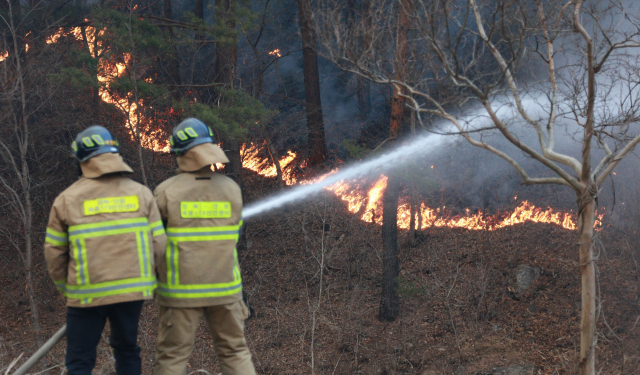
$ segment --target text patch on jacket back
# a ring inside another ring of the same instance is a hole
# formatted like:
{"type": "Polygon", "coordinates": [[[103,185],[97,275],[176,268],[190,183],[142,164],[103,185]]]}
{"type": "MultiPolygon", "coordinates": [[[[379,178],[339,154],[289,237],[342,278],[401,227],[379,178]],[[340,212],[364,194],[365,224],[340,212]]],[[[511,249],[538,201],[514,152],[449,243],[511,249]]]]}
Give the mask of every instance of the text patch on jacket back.
{"type": "Polygon", "coordinates": [[[86,200],[83,202],[84,206],[84,212],[85,216],[95,215],[102,213],[129,212],[134,212],[138,210],[139,204],[138,196],[107,197],[91,200],[86,200]]]}
{"type": "Polygon", "coordinates": [[[181,218],[231,218],[231,206],[230,202],[193,202],[181,201],[181,218]]]}

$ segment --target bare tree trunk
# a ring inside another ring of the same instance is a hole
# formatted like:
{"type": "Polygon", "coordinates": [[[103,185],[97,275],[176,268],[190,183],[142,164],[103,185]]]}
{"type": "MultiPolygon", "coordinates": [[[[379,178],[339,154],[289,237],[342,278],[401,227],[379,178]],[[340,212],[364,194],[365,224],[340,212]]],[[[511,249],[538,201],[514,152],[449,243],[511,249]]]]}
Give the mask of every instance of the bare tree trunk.
{"type": "Polygon", "coordinates": [[[397,279],[399,275],[399,271],[397,215],[398,201],[400,190],[400,181],[396,176],[390,175],[388,178],[387,186],[383,196],[383,222],[382,229],[383,253],[382,295],[379,312],[379,320],[385,322],[390,322],[395,320],[399,312],[399,302],[397,294],[397,279]]]}
{"type": "Polygon", "coordinates": [[[365,122],[369,120],[371,115],[370,85],[369,81],[365,78],[361,76],[357,76],[357,91],[358,107],[361,121],[365,122]]]}
{"type": "MultiPolygon", "coordinates": [[[[359,75],[357,77],[357,91],[358,105],[361,121],[368,121],[371,117],[370,81],[359,75]]],[[[371,9],[371,0],[363,0],[362,16],[364,20],[366,29],[370,29],[369,25],[371,21],[370,13],[371,9]]],[[[364,38],[361,42],[363,48],[368,48],[368,46],[371,42],[371,35],[366,32],[364,38]]]]}
{"type": "MultiPolygon", "coordinates": [[[[383,267],[382,298],[379,315],[379,320],[388,322],[395,320],[398,314],[399,304],[396,292],[397,280],[399,273],[399,266],[397,236],[397,214],[400,185],[399,177],[389,175],[387,185],[383,198],[383,214],[382,237],[384,249],[383,254],[383,267]]],[[[397,44],[395,54],[395,73],[398,78],[404,77],[405,73],[407,45],[409,26],[408,8],[409,0],[401,0],[398,6],[398,21],[397,44]]],[[[399,89],[394,86],[394,93],[391,106],[390,131],[390,138],[397,138],[401,132],[404,112],[404,98],[400,97],[399,89]]]]}
{"type": "MultiPolygon", "coordinates": [[[[229,90],[234,88],[235,75],[237,63],[237,40],[234,38],[231,42],[227,41],[216,42],[216,63],[215,82],[221,84],[224,89],[229,90]]],[[[242,189],[242,164],[240,152],[240,144],[237,140],[231,139],[227,139],[224,144],[228,150],[227,155],[230,161],[225,169],[225,173],[235,180],[242,189]]],[[[216,0],[216,20],[219,24],[224,25],[231,30],[235,29],[236,23],[235,16],[235,0],[216,0]]]]}
{"type": "MultiPolygon", "coordinates": [[[[410,246],[414,248],[417,244],[417,238],[415,224],[416,226],[416,216],[420,214],[420,207],[416,183],[414,180],[411,180],[409,184],[410,206],[410,230],[409,232],[410,246]]],[[[412,110],[410,120],[410,130],[413,138],[416,134],[416,112],[412,110]]]]}
{"type": "MultiPolygon", "coordinates": [[[[39,313],[34,289],[32,268],[33,264],[32,228],[33,222],[33,206],[31,198],[31,182],[30,169],[27,160],[30,147],[30,140],[29,117],[27,105],[27,94],[24,82],[24,73],[20,57],[17,33],[14,22],[12,2],[8,2],[10,26],[15,64],[20,96],[20,111],[14,115],[16,136],[18,138],[19,164],[12,160],[13,169],[20,182],[24,202],[20,202],[17,206],[21,206],[24,234],[24,263],[27,286],[26,286],[31,312],[32,323],[35,334],[37,346],[41,346],[43,342],[42,330],[39,321],[39,313]]],[[[20,196],[16,193],[15,199],[20,201],[20,196]]]]}
{"type": "Polygon", "coordinates": [[[595,199],[590,199],[581,209],[578,220],[578,236],[581,282],[581,308],[582,312],[580,330],[581,335],[580,356],[580,374],[587,375],[595,374],[595,349],[597,341],[596,330],[596,281],[592,242],[594,229],[595,217],[595,199]]]}
{"type": "Polygon", "coordinates": [[[410,229],[409,233],[410,245],[411,247],[415,247],[417,244],[417,230],[416,226],[418,219],[419,214],[420,216],[420,203],[418,197],[416,183],[411,181],[409,185],[410,203],[411,208],[410,229]]]}
{"type": "Polygon", "coordinates": [[[32,228],[33,214],[33,206],[31,200],[28,184],[25,193],[25,210],[27,215],[25,223],[25,244],[26,260],[25,265],[28,296],[33,328],[35,332],[36,340],[38,347],[42,346],[43,340],[42,328],[39,322],[39,312],[35,296],[35,292],[33,280],[33,273],[32,269],[33,265],[33,251],[32,240],[33,232],[32,228]]]}
{"type": "MultiPolygon", "coordinates": [[[[397,33],[395,56],[395,79],[403,82],[406,77],[408,39],[410,24],[409,12],[412,6],[411,0],[400,0],[397,9],[398,14],[397,33]]],[[[404,88],[394,85],[393,90],[391,111],[390,120],[391,124],[390,133],[390,137],[395,138],[399,135],[402,128],[403,115],[405,108],[405,98],[401,96],[405,92],[404,88]]]]}
{"type": "Polygon", "coordinates": [[[310,0],[298,0],[300,19],[300,28],[302,37],[303,53],[304,80],[305,84],[305,103],[308,131],[309,163],[311,167],[321,166],[324,162],[326,157],[326,151],[325,136],[321,102],[320,87],[315,36],[310,0]]]}
{"type": "Polygon", "coordinates": [[[265,136],[268,146],[268,151],[271,158],[276,168],[277,177],[280,189],[284,189],[284,183],[282,171],[281,166],[279,160],[279,154],[274,146],[270,136],[267,134],[267,130],[265,128],[265,136]]]}
{"type": "MultiPolygon", "coordinates": [[[[368,121],[371,115],[370,90],[369,81],[360,75],[356,75],[357,91],[356,90],[360,120],[364,122],[368,121]]],[[[353,28],[356,23],[358,18],[360,18],[364,24],[365,31],[369,29],[369,25],[370,19],[369,15],[370,7],[370,0],[362,0],[362,9],[359,9],[358,2],[357,0],[348,0],[348,17],[349,27],[353,28]]],[[[370,43],[369,34],[365,32],[364,36],[359,42],[361,50],[367,47],[370,43]]]]}

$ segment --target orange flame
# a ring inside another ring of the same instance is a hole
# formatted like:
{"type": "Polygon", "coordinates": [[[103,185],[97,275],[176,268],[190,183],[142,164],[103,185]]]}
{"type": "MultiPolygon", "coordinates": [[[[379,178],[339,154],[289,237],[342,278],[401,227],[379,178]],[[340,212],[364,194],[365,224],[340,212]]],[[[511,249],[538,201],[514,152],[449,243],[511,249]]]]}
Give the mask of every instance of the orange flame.
{"type": "MultiPolygon", "coordinates": [[[[494,230],[527,222],[544,223],[557,225],[569,230],[578,229],[574,213],[555,211],[550,208],[542,209],[526,201],[522,201],[511,214],[504,216],[485,215],[481,210],[472,214],[468,208],[463,215],[452,215],[443,207],[433,209],[427,206],[424,202],[420,204],[421,228],[418,228],[418,215],[415,211],[416,229],[435,227],[463,228],[470,230],[494,230]]],[[[359,183],[341,181],[325,188],[347,203],[347,208],[351,213],[359,214],[362,221],[382,225],[382,197],[387,185],[388,179],[384,174],[369,189],[363,189],[359,183]]],[[[248,147],[243,145],[242,149],[243,157],[243,167],[253,171],[264,177],[276,177],[277,173],[276,169],[269,159],[260,155],[261,147],[252,143],[248,147]]],[[[291,165],[297,157],[296,153],[289,151],[287,155],[280,158],[280,163],[283,173],[283,179],[288,186],[298,183],[297,179],[291,175],[291,170],[286,167],[291,165]]],[[[411,208],[409,203],[401,203],[398,208],[398,227],[402,229],[410,229],[411,208]]],[[[336,172],[335,170],[315,179],[299,181],[300,184],[308,184],[319,181],[336,172]]],[[[602,226],[603,213],[596,218],[595,228],[599,230],[602,226]]],[[[513,200],[518,200],[516,195],[513,200]]]]}
{"type": "MultiPolygon", "coordinates": [[[[170,146],[167,141],[168,135],[160,128],[144,133],[140,131],[143,120],[146,120],[148,129],[151,129],[151,120],[144,118],[140,110],[143,103],[141,99],[136,100],[133,91],[122,97],[110,90],[111,83],[125,75],[132,58],[128,52],[110,59],[99,59],[97,80],[103,85],[99,89],[99,95],[102,101],[113,105],[128,117],[126,127],[133,141],[139,136],[142,146],[160,152],[169,152],[170,146]]],[[[46,44],[57,43],[62,36],[73,36],[76,40],[86,42],[90,53],[94,58],[103,52],[101,40],[96,42],[96,28],[87,25],[83,31],[81,27],[75,27],[67,31],[62,27],[52,35],[46,38],[46,44]]],[[[103,36],[106,30],[105,29],[97,31],[97,36],[103,36]]],[[[151,78],[147,78],[146,82],[151,82],[151,78]]]]}
{"type": "MultiPolygon", "coordinates": [[[[277,169],[274,163],[272,165],[270,158],[261,158],[260,153],[262,148],[259,144],[250,143],[248,148],[246,144],[241,145],[241,152],[243,163],[243,168],[251,170],[265,177],[277,177],[277,169]]],[[[297,178],[292,175],[291,169],[286,168],[297,158],[297,154],[288,150],[287,155],[283,156],[279,159],[280,168],[283,175],[283,180],[286,185],[293,185],[297,182],[297,178]]],[[[266,140],[262,146],[266,148],[266,140]]]]}
{"type": "Polygon", "coordinates": [[[274,56],[275,56],[279,58],[279,57],[283,57],[281,56],[281,52],[280,49],[275,49],[267,54],[274,56]]]}
{"type": "Polygon", "coordinates": [[[1,62],[5,61],[8,57],[9,56],[9,52],[7,51],[3,54],[0,53],[0,62],[1,62]]]}

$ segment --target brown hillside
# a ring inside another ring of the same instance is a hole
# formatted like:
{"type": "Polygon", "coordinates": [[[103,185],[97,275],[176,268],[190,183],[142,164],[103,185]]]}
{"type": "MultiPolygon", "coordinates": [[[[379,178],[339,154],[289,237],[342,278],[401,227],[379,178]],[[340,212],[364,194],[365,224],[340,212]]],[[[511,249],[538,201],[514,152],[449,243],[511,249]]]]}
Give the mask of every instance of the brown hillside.
{"type": "MultiPolygon", "coordinates": [[[[246,296],[253,314],[247,322],[247,336],[259,374],[310,374],[312,363],[316,374],[490,374],[493,367],[535,364],[535,374],[571,374],[575,363],[579,341],[579,281],[574,233],[552,225],[524,224],[491,232],[444,229],[424,230],[417,247],[411,249],[401,234],[400,318],[391,324],[377,321],[381,271],[380,227],[362,222],[345,213],[344,203],[327,194],[304,204],[263,216],[248,223],[246,248],[240,252],[246,296]],[[539,269],[539,278],[521,294],[517,294],[514,283],[515,271],[522,264],[539,269]]],[[[602,307],[599,323],[598,364],[604,374],[640,374],[640,338],[637,270],[623,235],[610,229],[600,232],[600,258],[598,262],[602,307]]],[[[34,348],[27,307],[17,280],[3,277],[0,329],[3,366],[22,352],[30,355],[34,348]]],[[[63,323],[65,314],[62,300],[43,273],[40,286],[42,322],[48,338],[63,323]]],[[[143,313],[140,342],[143,349],[144,373],[150,373],[156,334],[156,306],[148,302],[143,313]]],[[[202,368],[216,374],[217,366],[209,336],[203,323],[190,365],[191,372],[202,368]]],[[[96,374],[114,373],[113,360],[105,338],[101,344],[96,374]]],[[[47,367],[59,366],[63,363],[64,345],[59,345],[47,359],[47,367]]]]}

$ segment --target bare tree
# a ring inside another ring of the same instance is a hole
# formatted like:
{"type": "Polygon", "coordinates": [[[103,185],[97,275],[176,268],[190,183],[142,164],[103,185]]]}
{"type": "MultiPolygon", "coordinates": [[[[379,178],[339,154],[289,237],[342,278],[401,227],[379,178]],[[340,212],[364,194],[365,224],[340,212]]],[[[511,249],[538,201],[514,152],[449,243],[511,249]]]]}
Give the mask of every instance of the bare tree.
{"type": "Polygon", "coordinates": [[[572,188],[577,196],[579,265],[582,282],[581,346],[579,364],[580,374],[595,375],[597,303],[593,242],[596,201],[602,184],[620,161],[632,152],[640,140],[638,121],[640,89],[634,76],[640,72],[640,61],[634,53],[640,45],[640,8],[636,2],[617,0],[587,2],[580,0],[535,0],[484,2],[473,0],[414,0],[414,11],[407,13],[412,25],[409,43],[408,75],[401,79],[393,47],[399,30],[394,27],[393,1],[377,0],[368,16],[372,21],[347,28],[343,19],[344,7],[339,1],[323,0],[316,15],[319,36],[327,57],[344,69],[366,77],[374,82],[391,84],[407,101],[407,105],[418,114],[418,122],[427,129],[425,119],[436,118],[445,119],[427,130],[460,135],[470,143],[502,158],[518,172],[524,184],[558,184],[572,188]],[[515,159],[521,152],[549,170],[552,175],[533,176],[515,159]],[[555,146],[564,131],[580,149],[579,157],[559,152],[555,146]],[[499,134],[514,147],[501,147],[489,142],[484,134],[499,134]],[[372,41],[364,48],[355,48],[366,36],[372,41]]]}
{"type": "MultiPolygon", "coordinates": [[[[216,48],[215,83],[220,84],[224,89],[229,90],[234,89],[237,65],[237,36],[234,34],[225,40],[216,41],[216,48]]],[[[229,149],[228,155],[230,162],[225,169],[225,173],[229,175],[242,187],[242,163],[240,153],[240,142],[232,137],[225,142],[225,148],[229,149]]],[[[236,26],[236,9],[237,5],[235,0],[216,0],[216,21],[231,31],[235,30],[236,26]]]]}
{"type": "MultiPolygon", "coordinates": [[[[400,189],[400,177],[390,173],[383,198],[383,213],[382,236],[384,251],[383,258],[382,295],[379,312],[379,320],[388,322],[395,320],[399,311],[399,303],[396,290],[399,273],[397,212],[400,189]]],[[[410,22],[409,14],[412,6],[411,0],[400,0],[396,5],[396,15],[397,15],[395,48],[394,52],[395,58],[395,78],[402,81],[406,75],[407,59],[407,52],[410,22]]],[[[393,86],[393,92],[391,104],[389,139],[393,141],[398,138],[401,133],[405,109],[405,99],[404,86],[393,86]]]]}
{"type": "Polygon", "coordinates": [[[321,165],[324,161],[326,157],[326,152],[325,135],[320,93],[320,85],[316,46],[316,39],[311,9],[311,4],[310,0],[298,0],[300,19],[300,27],[302,39],[303,51],[303,59],[305,90],[305,105],[307,117],[309,156],[309,163],[312,167],[321,165]]]}
{"type": "Polygon", "coordinates": [[[20,26],[15,12],[20,5],[9,0],[7,4],[7,17],[0,15],[4,30],[2,50],[7,52],[3,54],[2,68],[3,73],[0,77],[0,128],[5,136],[0,138],[0,196],[17,218],[18,231],[11,227],[10,222],[4,223],[0,230],[0,234],[6,242],[14,247],[22,262],[25,275],[25,290],[27,295],[33,329],[35,334],[36,344],[40,346],[43,342],[43,336],[34,286],[34,248],[38,248],[33,242],[36,232],[34,228],[34,192],[39,182],[32,174],[31,162],[38,159],[33,152],[35,147],[34,130],[32,117],[38,106],[29,99],[33,97],[25,80],[32,75],[35,67],[25,63],[28,47],[25,41],[25,32],[20,26]]]}

